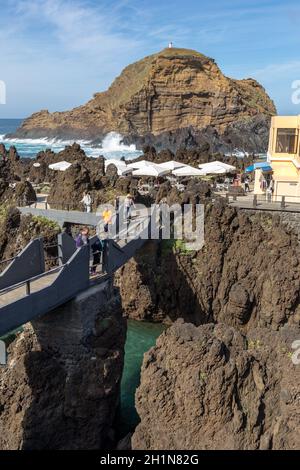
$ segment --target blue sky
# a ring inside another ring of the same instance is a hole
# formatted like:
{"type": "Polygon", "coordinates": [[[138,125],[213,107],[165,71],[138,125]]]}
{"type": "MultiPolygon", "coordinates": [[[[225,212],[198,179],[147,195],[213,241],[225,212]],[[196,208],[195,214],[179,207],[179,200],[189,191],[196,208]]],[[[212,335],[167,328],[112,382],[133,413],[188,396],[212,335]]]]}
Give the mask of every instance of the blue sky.
{"type": "Polygon", "coordinates": [[[7,89],[7,105],[0,105],[0,117],[24,117],[39,109],[47,109],[51,111],[68,109],[86,102],[94,93],[105,89],[126,65],[144,56],[163,49],[171,39],[175,46],[195,49],[215,59],[225,74],[237,78],[253,77],[260,81],[274,100],[280,114],[300,114],[300,105],[292,104],[292,82],[300,79],[300,30],[299,26],[300,8],[299,0],[215,0],[210,2],[201,0],[51,0],[7,0],[0,3],[0,80],[5,81],[7,89]]]}

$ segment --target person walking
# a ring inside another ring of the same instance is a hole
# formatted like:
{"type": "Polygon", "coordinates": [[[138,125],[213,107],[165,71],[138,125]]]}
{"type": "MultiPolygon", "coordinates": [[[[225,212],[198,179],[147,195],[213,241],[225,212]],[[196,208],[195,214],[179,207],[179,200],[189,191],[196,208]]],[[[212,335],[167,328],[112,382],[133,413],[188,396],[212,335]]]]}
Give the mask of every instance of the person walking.
{"type": "Polygon", "coordinates": [[[115,211],[117,212],[119,211],[120,203],[120,198],[121,197],[117,196],[115,198],[115,205],[114,203],[115,207],[115,211]]]}
{"type": "Polygon", "coordinates": [[[131,214],[132,208],[135,208],[135,206],[133,198],[131,194],[127,194],[126,199],[125,197],[124,203],[126,218],[128,221],[131,217],[131,214]]]}
{"type": "Polygon", "coordinates": [[[245,193],[246,192],[250,192],[250,180],[248,176],[246,176],[244,180],[245,193]]]}
{"type": "Polygon", "coordinates": [[[109,229],[109,226],[112,222],[112,212],[108,209],[110,208],[106,207],[102,214],[103,219],[104,223],[104,232],[107,233],[108,233],[109,229]]]}
{"type": "Polygon", "coordinates": [[[268,185],[266,191],[266,198],[267,202],[272,202],[274,189],[274,181],[272,177],[272,175],[268,183],[268,185]]]}
{"type": "Polygon", "coordinates": [[[85,191],[82,198],[81,203],[83,203],[85,208],[85,212],[89,213],[91,212],[92,200],[89,192],[87,191],[85,191]]]}
{"type": "Polygon", "coordinates": [[[93,243],[91,247],[93,256],[93,264],[91,268],[91,274],[94,275],[96,274],[97,266],[100,265],[101,259],[101,255],[103,255],[104,244],[103,243],[99,238],[97,235],[97,238],[95,242],[93,243]]]}
{"type": "Polygon", "coordinates": [[[117,239],[118,241],[120,226],[120,198],[121,197],[117,196],[115,198],[115,206],[116,222],[115,220],[116,228],[116,233],[117,239]]]}

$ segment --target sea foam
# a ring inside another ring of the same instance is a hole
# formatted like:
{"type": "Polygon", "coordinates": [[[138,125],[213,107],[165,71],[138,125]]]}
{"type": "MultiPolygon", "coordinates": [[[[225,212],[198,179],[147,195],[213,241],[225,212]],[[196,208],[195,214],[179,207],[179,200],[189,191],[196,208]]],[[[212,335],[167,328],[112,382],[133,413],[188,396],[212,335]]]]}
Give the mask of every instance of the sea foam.
{"type": "MultiPolygon", "coordinates": [[[[91,157],[98,157],[99,155],[103,155],[107,158],[115,158],[119,159],[123,157],[126,159],[131,159],[139,156],[142,152],[138,151],[135,145],[126,145],[122,143],[123,136],[115,132],[107,134],[100,145],[92,145],[91,141],[83,140],[77,140],[76,142],[80,145],[87,155],[91,157]]],[[[75,141],[73,140],[64,140],[52,138],[40,138],[36,139],[28,138],[7,138],[5,134],[1,134],[0,137],[0,143],[4,143],[7,148],[12,145],[16,147],[20,155],[24,157],[34,158],[37,153],[46,149],[49,148],[55,152],[58,152],[62,150],[68,145],[72,145],[75,141]]]]}

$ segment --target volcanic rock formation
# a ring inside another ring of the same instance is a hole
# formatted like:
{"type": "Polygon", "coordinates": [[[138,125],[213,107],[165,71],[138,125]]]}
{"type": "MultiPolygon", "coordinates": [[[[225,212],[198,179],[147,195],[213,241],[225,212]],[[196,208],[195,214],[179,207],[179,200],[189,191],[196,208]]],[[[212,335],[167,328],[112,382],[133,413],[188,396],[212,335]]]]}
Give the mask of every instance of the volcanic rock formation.
{"type": "MultiPolygon", "coordinates": [[[[225,205],[222,200],[213,205],[207,203],[205,213],[205,245],[199,252],[186,251],[184,243],[165,240],[160,244],[150,241],[137,256],[121,268],[118,279],[125,311],[131,318],[170,322],[180,318],[198,325],[210,322],[221,322],[240,328],[244,331],[256,327],[267,327],[277,329],[286,324],[299,326],[300,318],[300,285],[299,278],[300,250],[297,233],[281,223],[280,218],[269,214],[259,213],[250,214],[225,205]]],[[[167,203],[175,203],[176,199],[167,199],[167,203]]],[[[197,193],[191,193],[191,197],[197,197],[197,193]]]]}
{"type": "Polygon", "coordinates": [[[244,335],[236,329],[222,324],[215,325],[211,324],[196,327],[178,320],[174,325],[158,338],[156,346],[145,355],[142,369],[141,384],[136,393],[136,404],[141,420],[132,438],[132,449],[155,450],[198,450],[237,449],[242,450],[265,449],[299,449],[300,442],[299,427],[299,392],[300,382],[299,365],[295,365],[292,360],[292,344],[299,337],[300,329],[284,328],[277,332],[266,329],[254,329],[244,335]]]}
{"type": "MultiPolygon", "coordinates": [[[[8,260],[15,256],[34,238],[43,237],[45,242],[45,259],[47,267],[53,267],[57,259],[58,254],[56,245],[57,243],[57,235],[61,230],[59,226],[55,223],[42,217],[35,217],[31,215],[22,215],[16,208],[10,207],[1,207],[0,212],[0,261],[8,260]]],[[[3,263],[0,265],[1,271],[7,267],[7,263],[3,263]]]]}
{"type": "Polygon", "coordinates": [[[224,76],[214,60],[190,49],[167,49],[147,57],[125,68],[107,91],[97,94],[86,104],[70,111],[49,113],[46,109],[34,114],[26,120],[16,134],[19,137],[52,137],[100,139],[106,134],[112,131],[118,132],[141,145],[153,142],[162,147],[196,146],[207,135],[211,145],[219,140],[229,148],[240,147],[248,144],[248,149],[266,146],[266,138],[269,119],[276,111],[275,106],[259,83],[252,79],[236,80],[224,76]],[[241,131],[252,134],[251,138],[240,136],[241,131]]]}
{"type": "Polygon", "coordinates": [[[106,302],[99,302],[101,291],[99,286],[88,296],[83,294],[64,306],[27,325],[10,345],[8,365],[0,371],[0,449],[28,450],[55,449],[103,449],[115,444],[114,419],[119,404],[120,382],[122,374],[126,331],[118,294],[111,295],[107,292],[102,292],[106,302]]]}

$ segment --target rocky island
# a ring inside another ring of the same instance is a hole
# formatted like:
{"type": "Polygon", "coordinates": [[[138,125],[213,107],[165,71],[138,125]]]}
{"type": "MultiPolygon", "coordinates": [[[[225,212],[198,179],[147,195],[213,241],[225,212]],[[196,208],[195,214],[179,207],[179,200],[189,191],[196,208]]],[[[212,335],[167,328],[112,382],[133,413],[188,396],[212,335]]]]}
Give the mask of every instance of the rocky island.
{"type": "Polygon", "coordinates": [[[20,138],[33,138],[50,137],[68,139],[85,139],[100,142],[107,133],[114,131],[124,136],[125,142],[136,143],[140,149],[144,145],[155,145],[158,149],[169,148],[175,151],[181,147],[191,147],[208,142],[213,150],[241,148],[250,152],[266,150],[270,117],[276,113],[275,105],[260,84],[253,79],[237,80],[226,77],[213,59],[193,50],[186,49],[170,48],[149,56],[125,68],[119,77],[115,80],[107,91],[95,94],[88,103],[70,111],[49,113],[46,109],[38,112],[25,120],[14,136],[20,138]]]}

